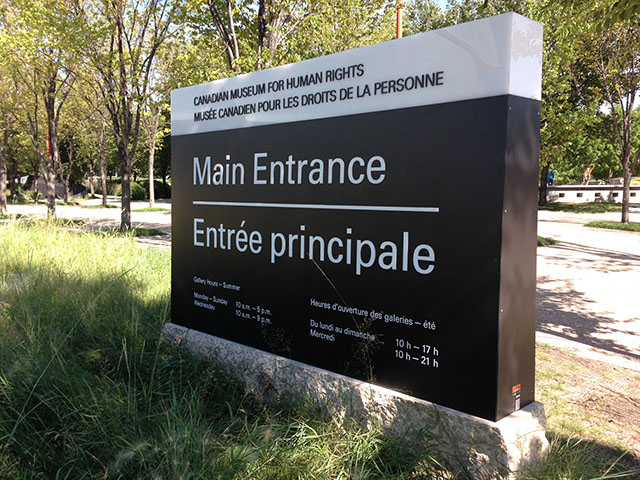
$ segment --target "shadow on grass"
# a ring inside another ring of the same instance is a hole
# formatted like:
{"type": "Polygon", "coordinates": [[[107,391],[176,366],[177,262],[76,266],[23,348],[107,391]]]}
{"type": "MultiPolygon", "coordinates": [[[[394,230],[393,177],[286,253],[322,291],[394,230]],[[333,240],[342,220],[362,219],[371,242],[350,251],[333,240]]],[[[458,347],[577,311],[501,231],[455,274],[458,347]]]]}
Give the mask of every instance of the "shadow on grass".
{"type": "Polygon", "coordinates": [[[595,480],[602,479],[635,479],[640,478],[640,458],[632,453],[604,445],[600,443],[567,436],[557,432],[548,432],[551,446],[551,453],[548,461],[543,467],[524,476],[522,480],[557,479],[575,479],[582,478],[595,480]]]}

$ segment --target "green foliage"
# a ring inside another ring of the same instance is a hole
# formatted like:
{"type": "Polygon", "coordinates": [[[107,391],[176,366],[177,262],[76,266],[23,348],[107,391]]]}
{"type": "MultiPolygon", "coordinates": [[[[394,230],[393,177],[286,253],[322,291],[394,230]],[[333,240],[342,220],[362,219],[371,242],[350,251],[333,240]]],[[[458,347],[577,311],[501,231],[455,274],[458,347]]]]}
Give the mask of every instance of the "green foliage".
{"type": "Polygon", "coordinates": [[[131,181],[131,199],[134,200],[144,200],[149,197],[147,197],[144,187],[137,182],[131,181]]]}
{"type": "Polygon", "coordinates": [[[548,246],[557,244],[557,241],[553,238],[537,236],[537,246],[548,246]]]}
{"type": "Polygon", "coordinates": [[[612,204],[600,202],[570,203],[559,202],[555,203],[549,203],[543,206],[538,207],[539,210],[552,211],[558,211],[576,213],[596,213],[615,212],[619,212],[622,207],[618,204],[612,204]]]}
{"type": "Polygon", "coordinates": [[[251,2],[236,2],[230,17],[224,2],[214,1],[229,34],[232,23],[239,54],[233,60],[233,68],[229,65],[220,33],[213,22],[208,0],[193,0],[186,4],[188,22],[193,33],[193,43],[181,49],[175,66],[205,81],[221,78],[334,53],[392,39],[395,33],[395,4],[384,0],[317,0],[306,2],[292,2],[284,0],[266,1],[266,28],[263,40],[263,49],[259,50],[258,6],[251,2]],[[221,52],[212,57],[210,51],[221,52]]]}
{"type": "Polygon", "coordinates": [[[513,12],[532,17],[538,2],[531,0],[450,0],[443,11],[435,0],[413,0],[407,4],[408,13],[406,23],[407,34],[414,34],[480,19],[509,12],[513,12]]]}
{"type": "Polygon", "coordinates": [[[610,221],[594,221],[588,223],[584,225],[585,227],[596,228],[609,229],[622,230],[627,231],[640,232],[640,223],[634,222],[622,223],[610,221]]]}
{"type": "MultiPolygon", "coordinates": [[[[112,196],[121,196],[121,185],[119,181],[107,181],[107,195],[112,196]]],[[[97,195],[101,196],[103,192],[101,186],[97,184],[95,191],[97,195]]]]}
{"type": "Polygon", "coordinates": [[[414,0],[406,6],[407,11],[404,30],[405,29],[406,35],[410,35],[437,29],[447,26],[447,22],[444,13],[439,6],[434,0],[414,0]]]}
{"type": "MultiPolygon", "coordinates": [[[[24,204],[35,203],[34,195],[34,191],[23,191],[19,190],[13,194],[7,196],[7,202],[11,204],[24,204]]],[[[43,198],[39,193],[39,199],[43,198]]]]}
{"type": "Polygon", "coordinates": [[[475,20],[509,12],[514,12],[531,17],[531,12],[536,2],[529,0],[492,0],[488,1],[482,0],[451,0],[448,4],[445,14],[447,24],[456,24],[475,20]]]}
{"type": "Polygon", "coordinates": [[[595,443],[576,438],[569,437],[557,432],[550,432],[551,454],[546,464],[538,471],[533,474],[521,476],[522,480],[560,479],[558,480],[579,479],[601,480],[614,479],[635,479],[639,471],[631,470],[624,465],[618,463],[620,458],[611,464],[605,464],[593,452],[599,450],[606,452],[609,456],[615,454],[595,443]]]}
{"type": "MultiPolygon", "coordinates": [[[[156,199],[171,199],[171,185],[163,183],[162,180],[154,179],[154,193],[156,199]]],[[[149,199],[150,196],[149,191],[149,179],[141,179],[138,183],[143,187],[145,196],[144,199],[149,199]]]]}

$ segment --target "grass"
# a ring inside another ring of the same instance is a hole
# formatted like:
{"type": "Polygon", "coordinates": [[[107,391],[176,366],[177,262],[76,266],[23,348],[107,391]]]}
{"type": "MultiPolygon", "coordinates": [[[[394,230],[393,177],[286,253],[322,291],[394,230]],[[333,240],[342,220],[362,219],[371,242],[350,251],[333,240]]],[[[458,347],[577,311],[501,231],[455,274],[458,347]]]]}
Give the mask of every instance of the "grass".
{"type": "Polygon", "coordinates": [[[126,237],[130,236],[135,237],[160,236],[167,235],[167,233],[157,229],[149,229],[138,227],[127,230],[121,230],[118,228],[113,228],[102,230],[97,230],[93,231],[98,235],[111,237],[112,236],[122,236],[126,237]]]}
{"type": "Polygon", "coordinates": [[[552,453],[546,465],[533,476],[524,476],[523,480],[553,479],[572,480],[576,479],[593,480],[616,479],[632,479],[637,478],[638,472],[631,472],[621,465],[619,457],[615,457],[609,466],[605,467],[602,462],[593,452],[604,449],[599,444],[577,438],[548,431],[552,453]]]}
{"type": "Polygon", "coordinates": [[[83,206],[83,208],[91,209],[95,209],[114,208],[120,208],[120,206],[118,205],[108,204],[104,205],[101,204],[97,205],[93,205],[83,206]]]}
{"type": "Polygon", "coordinates": [[[87,224],[83,219],[72,219],[64,218],[48,219],[26,214],[16,214],[14,215],[4,215],[0,216],[0,219],[20,220],[26,223],[31,224],[34,226],[41,225],[39,226],[62,227],[81,227],[87,224]]]}
{"type": "Polygon", "coordinates": [[[611,221],[595,221],[587,223],[583,226],[593,228],[611,229],[627,231],[640,232],[640,223],[636,222],[623,223],[619,222],[611,221]]]}
{"type": "Polygon", "coordinates": [[[557,242],[555,239],[548,237],[544,237],[538,236],[537,239],[537,246],[548,246],[557,244],[557,242]]]}
{"type": "Polygon", "coordinates": [[[139,227],[134,229],[135,235],[136,237],[153,236],[160,236],[167,235],[166,233],[160,230],[156,229],[151,229],[141,228],[139,227]]]}
{"type": "Polygon", "coordinates": [[[572,203],[561,203],[549,203],[543,206],[538,206],[538,210],[567,212],[574,213],[594,213],[617,212],[621,212],[621,205],[619,204],[602,203],[598,202],[572,203]]]}
{"type": "Polygon", "coordinates": [[[0,220],[12,220],[26,218],[27,216],[23,214],[0,214],[0,220]]]}
{"type": "Polygon", "coordinates": [[[110,478],[221,479],[320,478],[406,478],[404,472],[416,472],[417,478],[433,468],[428,456],[409,454],[378,430],[367,431],[330,417],[323,408],[303,402],[266,405],[242,388],[214,364],[192,356],[162,341],[162,329],[169,315],[170,256],[168,251],[136,247],[133,238],[69,232],[47,225],[13,224],[0,227],[0,365],[0,478],[23,479],[44,478],[95,479],[110,478]]]}
{"type": "Polygon", "coordinates": [[[545,406],[547,418],[547,435],[551,444],[551,456],[546,465],[531,479],[590,479],[613,478],[637,478],[640,473],[637,459],[634,463],[627,451],[629,445],[622,444],[613,432],[609,416],[603,417],[596,412],[589,403],[583,405],[576,401],[576,392],[586,386],[580,380],[581,376],[600,378],[609,377],[615,379],[625,373],[605,364],[599,364],[599,371],[592,370],[586,371],[575,357],[558,348],[538,343],[536,350],[537,371],[536,376],[536,396],[545,406]]]}
{"type": "MultiPolygon", "coordinates": [[[[170,251],[137,247],[132,236],[65,231],[52,224],[11,222],[0,226],[0,446],[0,478],[26,479],[326,479],[414,479],[447,478],[428,451],[411,451],[376,428],[369,431],[329,416],[323,407],[303,400],[268,404],[244,389],[215,364],[191,355],[163,341],[162,330],[170,315],[170,251]]],[[[581,441],[561,429],[552,431],[551,459],[545,468],[528,479],[559,479],[598,478],[621,471],[608,456],[601,456],[602,445],[581,441]]]]}
{"type": "Polygon", "coordinates": [[[142,208],[133,210],[135,212],[167,212],[171,211],[170,209],[162,207],[144,207],[146,208],[142,208]]]}
{"type": "MultiPolygon", "coordinates": [[[[39,195],[37,201],[33,199],[32,195],[28,196],[24,195],[18,195],[14,196],[8,196],[7,203],[16,205],[17,204],[25,205],[29,204],[36,205],[34,204],[45,205],[48,203],[46,199],[39,195]]],[[[64,202],[64,200],[56,199],[56,205],[65,206],[78,206],[82,204],[75,200],[69,200],[68,202],[64,202]]]]}

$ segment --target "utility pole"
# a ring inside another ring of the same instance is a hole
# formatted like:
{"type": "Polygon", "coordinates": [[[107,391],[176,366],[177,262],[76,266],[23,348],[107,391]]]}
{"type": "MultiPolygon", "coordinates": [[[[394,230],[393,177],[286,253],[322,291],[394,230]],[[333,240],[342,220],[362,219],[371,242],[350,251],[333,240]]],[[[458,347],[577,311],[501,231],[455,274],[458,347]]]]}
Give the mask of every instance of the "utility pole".
{"type": "Polygon", "coordinates": [[[397,39],[402,38],[403,34],[402,18],[404,5],[403,4],[403,0],[398,0],[397,7],[397,39]]]}

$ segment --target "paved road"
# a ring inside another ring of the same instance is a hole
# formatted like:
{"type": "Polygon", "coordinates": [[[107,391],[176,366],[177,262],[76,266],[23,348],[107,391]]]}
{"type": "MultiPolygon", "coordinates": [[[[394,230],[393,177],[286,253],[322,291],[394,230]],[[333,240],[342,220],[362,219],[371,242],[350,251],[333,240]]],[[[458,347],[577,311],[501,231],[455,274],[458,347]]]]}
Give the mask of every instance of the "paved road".
{"type": "MultiPolygon", "coordinates": [[[[539,341],[573,349],[581,355],[602,360],[640,371],[640,233],[585,228],[582,224],[595,219],[619,220],[619,213],[588,215],[569,215],[565,213],[540,211],[539,216],[538,235],[556,239],[558,243],[554,246],[538,248],[537,275],[538,282],[537,315],[538,320],[537,337],[539,341]]],[[[636,207],[630,221],[640,222],[640,213],[636,207]]]]}
{"type": "MultiPolygon", "coordinates": [[[[539,341],[572,349],[581,355],[602,360],[640,371],[640,234],[587,228],[582,225],[591,220],[619,220],[619,213],[573,215],[561,212],[540,211],[539,216],[538,235],[557,239],[558,245],[538,248],[538,262],[537,337],[539,341]]],[[[171,216],[169,211],[155,212],[136,212],[149,205],[144,202],[132,202],[132,221],[135,226],[160,229],[168,234],[161,237],[147,237],[139,239],[141,243],[167,247],[171,244],[171,216]]],[[[62,218],[81,218],[96,228],[116,227],[119,223],[120,213],[118,208],[100,209],[60,206],[57,215],[62,218]]],[[[46,207],[9,205],[9,213],[22,213],[46,215],[46,207]]],[[[631,215],[634,222],[640,222],[640,207],[635,207],[631,215]]],[[[170,203],[159,202],[157,206],[170,209],[170,203]]],[[[88,203],[99,204],[95,199],[88,203]]]]}

